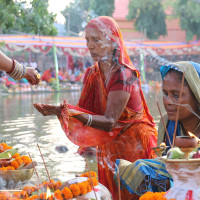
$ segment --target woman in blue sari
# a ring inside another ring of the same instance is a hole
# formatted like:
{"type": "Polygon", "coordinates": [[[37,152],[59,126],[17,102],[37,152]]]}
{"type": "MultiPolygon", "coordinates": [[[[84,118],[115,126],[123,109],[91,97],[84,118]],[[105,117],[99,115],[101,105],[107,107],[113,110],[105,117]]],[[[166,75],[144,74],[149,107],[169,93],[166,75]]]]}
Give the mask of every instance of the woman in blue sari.
{"type": "MultiPolygon", "coordinates": [[[[163,101],[166,113],[163,117],[170,137],[171,143],[173,143],[173,136],[176,118],[177,109],[179,101],[179,96],[181,88],[181,82],[184,71],[185,73],[185,77],[181,99],[179,111],[178,124],[176,132],[176,135],[189,135],[186,133],[191,132],[199,138],[200,138],[200,64],[194,62],[186,61],[179,61],[181,62],[172,63],[166,66],[162,66],[160,70],[163,82],[162,86],[163,96],[163,101]]],[[[129,162],[125,160],[117,160],[116,163],[118,165],[121,181],[122,183],[131,193],[141,195],[148,191],[165,191],[169,189],[169,181],[173,185],[173,181],[170,175],[167,171],[164,164],[160,160],[156,159],[144,159],[142,160],[138,160],[133,163],[129,162]]],[[[165,129],[162,122],[160,122],[158,130],[158,146],[164,141],[168,147],[170,144],[166,136],[165,129]]]]}

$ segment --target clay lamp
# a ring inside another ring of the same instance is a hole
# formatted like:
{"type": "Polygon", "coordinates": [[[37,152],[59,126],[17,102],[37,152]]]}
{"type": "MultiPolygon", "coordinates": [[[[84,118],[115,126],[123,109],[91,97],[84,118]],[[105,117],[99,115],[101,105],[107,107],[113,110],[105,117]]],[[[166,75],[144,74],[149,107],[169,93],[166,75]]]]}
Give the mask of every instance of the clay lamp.
{"type": "Polygon", "coordinates": [[[185,154],[185,159],[188,159],[189,153],[191,152],[197,147],[198,143],[198,139],[194,136],[176,136],[175,141],[174,139],[174,144],[175,146],[180,148],[182,152],[186,153],[185,154]]]}
{"type": "Polygon", "coordinates": [[[166,145],[163,141],[160,145],[160,146],[155,147],[151,147],[151,149],[153,149],[157,156],[159,157],[163,156],[162,155],[168,147],[167,145],[166,147],[166,145]]]}
{"type": "Polygon", "coordinates": [[[11,161],[12,157],[9,153],[8,155],[10,157],[4,158],[0,158],[0,164],[1,168],[2,166],[6,167],[11,164],[11,161]]]}

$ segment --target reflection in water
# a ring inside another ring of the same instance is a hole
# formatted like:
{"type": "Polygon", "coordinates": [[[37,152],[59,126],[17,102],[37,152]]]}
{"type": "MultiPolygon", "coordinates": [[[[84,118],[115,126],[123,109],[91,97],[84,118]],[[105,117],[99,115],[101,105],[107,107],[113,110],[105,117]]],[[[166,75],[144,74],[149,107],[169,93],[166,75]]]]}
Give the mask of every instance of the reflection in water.
{"type": "MultiPolygon", "coordinates": [[[[75,105],[78,101],[81,92],[71,92],[67,93],[45,93],[41,94],[5,95],[1,94],[0,103],[0,118],[1,122],[0,129],[1,140],[5,140],[10,145],[18,148],[20,154],[28,155],[28,151],[33,159],[38,162],[37,171],[42,182],[48,178],[37,144],[39,144],[42,153],[51,178],[57,178],[63,181],[73,178],[75,174],[80,174],[86,170],[85,159],[77,153],[78,147],[69,141],[62,130],[57,117],[53,116],[43,117],[39,112],[35,110],[32,104],[38,102],[40,103],[57,104],[57,105],[66,99],[68,103],[75,105]],[[59,153],[55,147],[60,145],[67,146],[68,151],[64,153],[59,153]]],[[[154,118],[157,124],[160,118],[155,101],[155,93],[150,91],[144,93],[151,113],[154,118]]],[[[96,161],[93,156],[87,157],[87,159],[90,169],[96,171],[96,161]]],[[[161,96],[159,92],[158,96],[159,102],[161,102],[161,96]]],[[[33,181],[36,181],[37,177],[34,173],[33,181]]],[[[162,110],[163,108],[162,103],[160,103],[162,110]]]]}

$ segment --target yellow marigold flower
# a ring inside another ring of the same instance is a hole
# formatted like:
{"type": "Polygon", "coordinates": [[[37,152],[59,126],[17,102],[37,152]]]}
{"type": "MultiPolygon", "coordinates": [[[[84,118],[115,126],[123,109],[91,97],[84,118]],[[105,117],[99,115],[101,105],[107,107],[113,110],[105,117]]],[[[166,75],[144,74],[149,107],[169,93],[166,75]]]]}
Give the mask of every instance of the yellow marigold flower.
{"type": "Polygon", "coordinates": [[[65,188],[61,191],[64,196],[65,199],[72,199],[73,197],[72,191],[67,187],[63,187],[65,188]]]}
{"type": "Polygon", "coordinates": [[[11,164],[15,169],[15,170],[19,168],[19,166],[18,162],[15,160],[11,162],[11,164]]]}
{"type": "Polygon", "coordinates": [[[63,198],[62,194],[60,190],[56,190],[54,193],[54,197],[59,200],[63,200],[63,198]]]}
{"type": "Polygon", "coordinates": [[[20,157],[20,154],[19,153],[16,153],[11,157],[14,158],[20,157]]]}
{"type": "Polygon", "coordinates": [[[56,182],[56,188],[54,189],[59,189],[61,187],[62,183],[63,182],[60,181],[56,182]]]}
{"type": "Polygon", "coordinates": [[[86,194],[87,192],[87,182],[81,182],[83,183],[78,183],[78,185],[80,189],[82,195],[86,194]]]}

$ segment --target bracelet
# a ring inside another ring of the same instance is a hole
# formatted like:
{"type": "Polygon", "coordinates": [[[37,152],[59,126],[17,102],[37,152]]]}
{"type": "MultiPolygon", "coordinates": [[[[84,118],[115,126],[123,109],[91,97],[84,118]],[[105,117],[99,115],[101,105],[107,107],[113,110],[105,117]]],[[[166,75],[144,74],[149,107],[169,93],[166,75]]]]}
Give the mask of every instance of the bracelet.
{"type": "Polygon", "coordinates": [[[7,74],[10,74],[14,71],[15,67],[15,63],[13,59],[12,58],[12,62],[13,62],[11,71],[7,72],[7,74]]]}
{"type": "Polygon", "coordinates": [[[22,65],[18,62],[15,60],[13,60],[13,66],[14,66],[11,71],[12,72],[7,73],[15,80],[21,80],[24,76],[26,72],[26,67],[22,65]]]}
{"type": "Polygon", "coordinates": [[[88,120],[85,126],[91,126],[92,122],[92,115],[90,114],[88,114],[88,120]]]}

